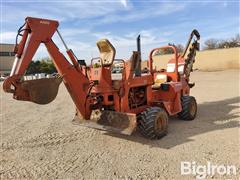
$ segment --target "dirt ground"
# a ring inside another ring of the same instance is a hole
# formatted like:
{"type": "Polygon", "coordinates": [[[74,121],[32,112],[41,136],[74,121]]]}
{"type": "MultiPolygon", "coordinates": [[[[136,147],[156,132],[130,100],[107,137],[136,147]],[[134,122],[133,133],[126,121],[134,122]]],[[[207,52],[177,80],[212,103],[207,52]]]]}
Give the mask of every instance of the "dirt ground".
{"type": "Polygon", "coordinates": [[[130,136],[119,135],[74,125],[71,123],[75,109],[72,101],[64,86],[61,85],[59,93],[55,101],[45,106],[13,100],[10,94],[3,93],[1,84],[1,115],[1,124],[0,171],[1,179],[20,179],[24,178],[29,179],[34,179],[38,178],[47,179],[148,179],[194,179],[193,175],[185,176],[181,176],[180,171],[180,161],[194,161],[199,164],[206,165],[208,160],[213,164],[234,165],[238,167],[238,176],[221,176],[217,175],[207,178],[222,179],[229,178],[238,179],[240,163],[239,158],[239,123],[240,119],[239,96],[239,70],[226,70],[226,71],[210,72],[196,72],[192,73],[191,79],[196,82],[196,86],[192,90],[192,95],[196,97],[198,104],[198,113],[197,117],[194,121],[188,122],[182,121],[174,117],[170,119],[169,126],[169,134],[162,139],[153,141],[145,139],[137,132],[130,136]]]}

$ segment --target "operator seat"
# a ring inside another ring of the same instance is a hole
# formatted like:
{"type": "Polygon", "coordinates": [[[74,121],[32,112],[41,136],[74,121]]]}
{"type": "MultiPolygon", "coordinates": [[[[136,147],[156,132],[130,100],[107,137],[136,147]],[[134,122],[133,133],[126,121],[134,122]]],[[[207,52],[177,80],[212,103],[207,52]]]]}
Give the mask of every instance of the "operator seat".
{"type": "Polygon", "coordinates": [[[167,75],[165,74],[161,74],[157,73],[154,78],[154,84],[152,85],[152,89],[153,89],[157,90],[160,89],[162,83],[166,83],[167,81],[167,75]]]}
{"type": "Polygon", "coordinates": [[[102,39],[97,42],[97,45],[100,52],[100,56],[103,66],[111,66],[113,62],[113,61],[115,58],[116,51],[113,45],[106,39],[102,39]]]}
{"type": "MultiPolygon", "coordinates": [[[[175,60],[174,58],[169,60],[167,66],[166,73],[155,73],[154,78],[154,84],[152,86],[153,89],[157,89],[156,90],[161,88],[161,84],[167,83],[167,82],[171,81],[171,76],[167,73],[173,73],[175,70],[175,60]]],[[[178,72],[180,76],[183,76],[184,74],[184,70],[185,62],[183,58],[182,59],[178,59],[178,72]]]]}

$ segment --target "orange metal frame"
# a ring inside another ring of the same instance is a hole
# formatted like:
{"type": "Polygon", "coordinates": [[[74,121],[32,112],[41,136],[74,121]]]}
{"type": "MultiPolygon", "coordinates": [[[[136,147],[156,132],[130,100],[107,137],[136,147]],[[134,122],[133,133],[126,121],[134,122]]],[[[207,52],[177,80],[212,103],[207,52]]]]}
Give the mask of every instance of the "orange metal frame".
{"type": "Polygon", "coordinates": [[[13,93],[14,98],[20,100],[31,100],[28,92],[21,87],[22,80],[21,79],[40,44],[43,43],[46,47],[58,72],[63,79],[64,83],[68,90],[77,108],[85,119],[89,119],[93,108],[93,106],[96,101],[95,97],[100,94],[103,98],[103,106],[114,106],[114,110],[118,112],[124,112],[137,114],[145,110],[145,108],[155,105],[164,107],[170,115],[176,114],[182,110],[180,100],[181,95],[189,93],[189,87],[183,76],[179,76],[178,69],[178,63],[179,57],[176,48],[173,46],[166,46],[162,48],[171,48],[174,52],[175,66],[175,70],[173,73],[161,72],[172,78],[172,82],[168,82],[169,86],[169,91],[157,90],[153,90],[152,87],[155,75],[160,72],[154,72],[152,66],[152,53],[159,48],[153,49],[150,54],[149,59],[149,65],[150,73],[140,77],[134,77],[134,73],[129,64],[129,63],[124,64],[122,79],[118,82],[120,87],[119,90],[113,89],[113,81],[111,77],[111,67],[100,66],[99,68],[89,67],[90,77],[87,74],[87,68],[79,65],[71,49],[66,51],[72,63],[69,62],[59,50],[52,39],[53,34],[57,31],[58,23],[57,21],[27,17],[22,38],[19,44],[15,48],[16,57],[11,74],[4,82],[3,89],[7,92],[13,93]],[[145,87],[145,94],[147,101],[145,105],[131,109],[129,106],[129,90],[136,87],[145,87]],[[108,97],[113,97],[112,99],[108,97]]]}

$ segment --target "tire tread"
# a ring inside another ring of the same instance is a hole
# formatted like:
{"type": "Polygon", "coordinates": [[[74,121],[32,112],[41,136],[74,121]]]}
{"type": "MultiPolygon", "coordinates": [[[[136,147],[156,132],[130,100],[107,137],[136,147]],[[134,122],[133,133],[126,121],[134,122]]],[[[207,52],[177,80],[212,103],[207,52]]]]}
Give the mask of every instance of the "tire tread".
{"type": "Polygon", "coordinates": [[[190,113],[190,105],[192,101],[195,101],[196,104],[196,101],[194,97],[192,96],[183,96],[181,97],[182,111],[179,113],[178,114],[179,118],[183,120],[190,121],[195,119],[196,115],[196,112],[194,116],[193,117],[190,113]]]}
{"type": "MultiPolygon", "coordinates": [[[[165,129],[160,133],[156,133],[154,128],[155,124],[156,115],[159,113],[165,113],[167,112],[163,109],[159,107],[151,107],[149,108],[148,108],[137,116],[138,124],[138,128],[141,134],[145,137],[151,139],[159,139],[166,135],[167,133],[167,128],[165,129]]],[[[166,120],[168,124],[168,117],[166,120]]],[[[166,116],[167,118],[167,113],[166,116]]]]}

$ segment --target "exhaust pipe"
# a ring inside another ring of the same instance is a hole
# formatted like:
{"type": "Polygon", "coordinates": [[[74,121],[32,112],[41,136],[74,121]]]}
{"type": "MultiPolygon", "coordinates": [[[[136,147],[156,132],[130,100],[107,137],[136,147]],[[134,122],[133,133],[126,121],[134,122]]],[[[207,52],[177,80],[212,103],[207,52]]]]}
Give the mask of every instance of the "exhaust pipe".
{"type": "Polygon", "coordinates": [[[135,71],[135,76],[140,77],[141,75],[141,41],[140,43],[141,39],[140,41],[140,35],[138,35],[137,40],[137,52],[139,53],[138,60],[136,64],[135,71]]]}

